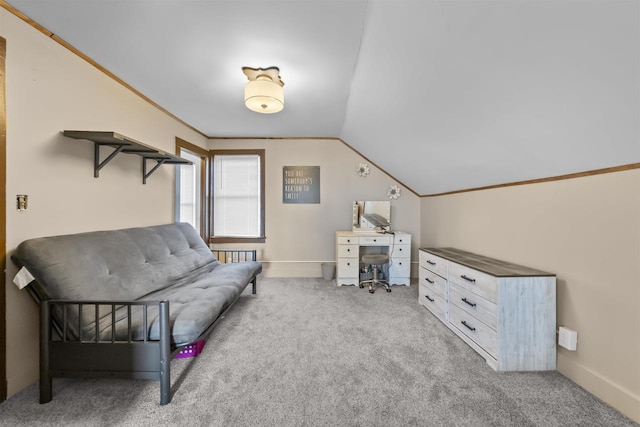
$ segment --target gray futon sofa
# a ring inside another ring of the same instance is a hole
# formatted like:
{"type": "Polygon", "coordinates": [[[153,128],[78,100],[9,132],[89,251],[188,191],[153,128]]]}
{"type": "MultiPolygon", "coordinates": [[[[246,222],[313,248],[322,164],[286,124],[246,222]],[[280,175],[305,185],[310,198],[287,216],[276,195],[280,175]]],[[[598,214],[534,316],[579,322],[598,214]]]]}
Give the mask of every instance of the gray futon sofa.
{"type": "Polygon", "coordinates": [[[41,315],[40,340],[40,403],[52,400],[52,377],[95,377],[146,378],[160,381],[160,404],[170,403],[170,360],[185,346],[205,338],[251,282],[256,294],[256,277],[263,269],[255,260],[221,264],[191,225],[184,223],[29,239],[21,243],[12,258],[19,267],[25,267],[35,279],[29,286],[30,292],[40,304],[41,315]]]}

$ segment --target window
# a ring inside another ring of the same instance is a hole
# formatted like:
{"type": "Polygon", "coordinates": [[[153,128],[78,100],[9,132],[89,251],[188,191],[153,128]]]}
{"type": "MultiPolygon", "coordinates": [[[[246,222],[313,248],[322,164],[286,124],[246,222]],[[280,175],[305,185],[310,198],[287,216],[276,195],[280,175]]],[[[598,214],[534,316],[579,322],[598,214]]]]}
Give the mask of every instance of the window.
{"type": "Polygon", "coordinates": [[[176,139],[176,154],[181,157],[191,161],[193,165],[180,165],[176,173],[176,187],[175,220],[179,222],[186,222],[192,224],[206,242],[208,235],[208,220],[207,216],[208,212],[206,200],[207,188],[207,178],[208,152],[204,149],[177,138],[176,139]]]}
{"type": "Polygon", "coordinates": [[[179,168],[179,183],[180,187],[179,194],[180,195],[178,221],[183,222],[187,222],[194,226],[200,232],[201,211],[200,213],[201,202],[200,199],[201,184],[200,180],[201,170],[200,157],[185,149],[181,149],[180,156],[194,163],[191,165],[184,165],[179,168]]]}
{"type": "Polygon", "coordinates": [[[209,242],[221,243],[244,242],[265,242],[264,223],[264,150],[211,150],[212,172],[212,193],[213,206],[212,237],[209,242]]]}

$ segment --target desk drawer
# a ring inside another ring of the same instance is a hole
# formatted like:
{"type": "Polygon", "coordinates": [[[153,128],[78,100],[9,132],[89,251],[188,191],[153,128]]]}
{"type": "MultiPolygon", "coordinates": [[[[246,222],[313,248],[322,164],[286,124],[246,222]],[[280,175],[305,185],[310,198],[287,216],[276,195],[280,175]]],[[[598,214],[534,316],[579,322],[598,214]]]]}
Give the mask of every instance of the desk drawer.
{"type": "Polygon", "coordinates": [[[449,322],[465,335],[481,347],[494,358],[497,359],[497,332],[479,320],[457,307],[457,305],[449,304],[449,322]]]}
{"type": "Polygon", "coordinates": [[[353,244],[357,245],[359,242],[359,237],[355,236],[338,236],[337,238],[337,242],[339,245],[348,244],[353,244]]]}
{"type": "Polygon", "coordinates": [[[391,278],[402,277],[406,278],[410,277],[410,258],[395,258],[390,261],[389,268],[389,275],[391,278]]]}
{"type": "Polygon", "coordinates": [[[338,277],[359,277],[359,263],[357,258],[339,258],[337,261],[337,273],[338,277]]]}
{"type": "Polygon", "coordinates": [[[419,267],[419,284],[427,287],[444,295],[446,287],[446,279],[439,276],[423,267],[419,267]]]}
{"type": "Polygon", "coordinates": [[[419,286],[419,303],[425,307],[430,311],[437,317],[444,322],[446,322],[446,301],[443,295],[436,291],[421,284],[419,286]]]}
{"type": "Polygon", "coordinates": [[[395,244],[391,253],[391,257],[410,257],[411,251],[411,246],[409,245],[401,245],[395,244]]]}
{"type": "Polygon", "coordinates": [[[340,244],[342,245],[338,245],[338,257],[341,258],[358,258],[359,254],[359,247],[357,244],[353,245],[352,244],[346,245],[344,245],[340,244]]]}
{"type": "Polygon", "coordinates": [[[405,244],[410,246],[411,242],[411,237],[410,235],[402,234],[396,234],[393,239],[394,243],[394,244],[399,245],[405,244]]]}
{"type": "Polygon", "coordinates": [[[419,265],[425,268],[442,277],[447,278],[448,268],[448,261],[444,259],[430,253],[421,250],[419,253],[419,265]]]}
{"type": "Polygon", "coordinates": [[[457,284],[463,288],[486,298],[493,302],[497,302],[497,281],[496,277],[481,272],[452,262],[449,263],[449,282],[457,284]]]}
{"type": "Polygon", "coordinates": [[[359,237],[359,244],[362,246],[390,246],[390,239],[388,235],[381,235],[379,236],[365,236],[359,237]]]}
{"type": "Polygon", "coordinates": [[[449,288],[449,303],[454,304],[464,311],[480,320],[495,330],[497,330],[497,306],[496,304],[461,287],[454,283],[450,283],[449,288]]]}

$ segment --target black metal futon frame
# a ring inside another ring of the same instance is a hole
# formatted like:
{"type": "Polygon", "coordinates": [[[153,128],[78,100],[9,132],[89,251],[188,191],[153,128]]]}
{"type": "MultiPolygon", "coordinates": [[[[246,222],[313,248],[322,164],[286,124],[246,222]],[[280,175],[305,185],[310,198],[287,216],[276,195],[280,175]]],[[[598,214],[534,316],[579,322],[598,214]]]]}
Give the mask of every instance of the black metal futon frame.
{"type": "MultiPolygon", "coordinates": [[[[52,400],[52,379],[58,377],[93,378],[98,377],[148,379],[160,381],[160,405],[166,405],[171,401],[170,362],[180,350],[191,343],[178,346],[171,343],[170,324],[170,309],[168,301],[95,301],[43,300],[30,288],[30,294],[40,303],[40,403],[46,403],[52,400]],[[158,310],[159,324],[159,339],[151,340],[147,314],[150,307],[158,310]],[[133,310],[142,311],[143,338],[134,335],[132,325],[132,314],[133,310]],[[120,317],[116,320],[116,312],[125,314],[127,325],[126,339],[116,335],[116,321],[123,321],[120,317]],[[111,313],[110,326],[110,337],[105,338],[104,319],[100,316],[101,310],[111,313]],[[66,314],[72,310],[81,313],[78,317],[78,326],[70,327],[66,314]],[[96,330],[89,334],[86,329],[88,324],[96,330]],[[87,318],[87,311],[93,314],[87,318]]],[[[256,260],[256,250],[213,250],[222,262],[235,262],[256,260]]],[[[242,294],[240,294],[194,342],[206,338],[242,294]]],[[[252,294],[256,294],[256,275],[250,282],[252,286],[252,294]]]]}

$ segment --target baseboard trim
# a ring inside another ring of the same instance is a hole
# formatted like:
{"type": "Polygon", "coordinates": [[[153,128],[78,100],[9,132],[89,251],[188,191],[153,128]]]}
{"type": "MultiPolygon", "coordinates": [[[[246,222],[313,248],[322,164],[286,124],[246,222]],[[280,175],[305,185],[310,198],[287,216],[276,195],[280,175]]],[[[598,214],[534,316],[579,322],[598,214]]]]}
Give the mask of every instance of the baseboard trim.
{"type": "Polygon", "coordinates": [[[557,371],[622,413],[634,421],[640,423],[640,397],[623,387],[612,382],[586,367],[572,360],[561,352],[559,352],[557,358],[558,366],[557,371]]]}
{"type": "Polygon", "coordinates": [[[321,264],[325,262],[334,264],[336,263],[333,261],[265,261],[259,260],[263,267],[262,274],[265,277],[304,277],[313,278],[322,277],[322,273],[321,264]]]}
{"type": "Polygon", "coordinates": [[[7,398],[19,392],[38,381],[38,363],[37,360],[34,369],[24,369],[17,374],[7,378],[7,398]]]}
{"type": "MultiPolygon", "coordinates": [[[[322,271],[321,264],[328,263],[335,265],[335,260],[325,261],[267,261],[259,260],[263,267],[262,275],[265,277],[296,277],[315,278],[322,277],[322,271]]],[[[411,278],[415,278],[418,277],[418,262],[411,262],[411,278]]]]}

